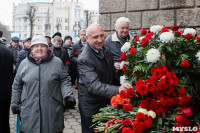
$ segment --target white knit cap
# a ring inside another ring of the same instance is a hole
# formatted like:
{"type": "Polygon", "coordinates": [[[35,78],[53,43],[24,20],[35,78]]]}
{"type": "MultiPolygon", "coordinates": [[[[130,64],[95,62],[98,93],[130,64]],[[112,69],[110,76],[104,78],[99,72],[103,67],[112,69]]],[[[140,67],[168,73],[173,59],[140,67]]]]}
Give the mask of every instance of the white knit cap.
{"type": "Polygon", "coordinates": [[[46,40],[45,36],[41,35],[37,35],[33,36],[33,37],[31,41],[31,46],[30,44],[31,48],[33,45],[40,44],[44,44],[48,47],[49,47],[46,40]]]}

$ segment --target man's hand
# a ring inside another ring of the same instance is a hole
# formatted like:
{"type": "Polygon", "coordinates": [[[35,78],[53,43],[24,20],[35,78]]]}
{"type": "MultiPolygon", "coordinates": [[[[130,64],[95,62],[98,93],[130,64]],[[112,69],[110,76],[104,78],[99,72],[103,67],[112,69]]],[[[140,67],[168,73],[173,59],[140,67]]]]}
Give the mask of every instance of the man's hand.
{"type": "Polygon", "coordinates": [[[121,62],[117,62],[115,63],[114,64],[115,68],[118,70],[120,70],[120,66],[121,62]]]}
{"type": "Polygon", "coordinates": [[[11,106],[12,113],[15,114],[20,114],[21,110],[19,106],[13,106],[12,108],[11,106]]]}
{"type": "Polygon", "coordinates": [[[133,88],[129,83],[126,83],[122,84],[119,88],[119,94],[122,90],[125,91],[130,88],[133,88]]]}

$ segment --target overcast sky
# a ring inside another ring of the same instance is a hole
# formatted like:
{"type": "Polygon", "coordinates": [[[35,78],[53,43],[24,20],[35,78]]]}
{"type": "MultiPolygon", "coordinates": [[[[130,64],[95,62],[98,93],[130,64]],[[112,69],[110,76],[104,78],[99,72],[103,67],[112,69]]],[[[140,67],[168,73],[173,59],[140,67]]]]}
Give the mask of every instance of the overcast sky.
{"type": "MultiPolygon", "coordinates": [[[[11,26],[12,24],[12,9],[14,1],[16,3],[18,3],[22,1],[20,0],[2,0],[0,6],[0,22],[4,24],[5,25],[11,26]]],[[[78,0],[84,4],[85,9],[94,10],[98,10],[99,8],[98,9],[99,2],[98,4],[99,0],[78,0]]],[[[69,1],[71,0],[67,0],[69,1]]],[[[75,1],[77,0],[73,0],[75,1]]]]}

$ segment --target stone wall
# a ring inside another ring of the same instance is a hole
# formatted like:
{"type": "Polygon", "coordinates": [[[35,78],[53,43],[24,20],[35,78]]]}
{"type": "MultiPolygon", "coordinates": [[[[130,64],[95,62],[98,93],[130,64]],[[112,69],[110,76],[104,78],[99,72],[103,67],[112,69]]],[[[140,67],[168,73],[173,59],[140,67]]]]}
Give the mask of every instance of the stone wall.
{"type": "Polygon", "coordinates": [[[99,0],[100,23],[100,24],[107,33],[108,35],[114,32],[115,31],[115,27],[114,27],[116,19],[123,16],[128,17],[131,21],[130,30],[134,30],[138,32],[139,33],[140,28],[145,28],[147,29],[151,27],[149,26],[156,25],[165,25],[165,27],[169,28],[174,25],[178,25],[182,28],[189,27],[193,27],[197,28],[198,33],[200,33],[200,0],[99,0]]]}

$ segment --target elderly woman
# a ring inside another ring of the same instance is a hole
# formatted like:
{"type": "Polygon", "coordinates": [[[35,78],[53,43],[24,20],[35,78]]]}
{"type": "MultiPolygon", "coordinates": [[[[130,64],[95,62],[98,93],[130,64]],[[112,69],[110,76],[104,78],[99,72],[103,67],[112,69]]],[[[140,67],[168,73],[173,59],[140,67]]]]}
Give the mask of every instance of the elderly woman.
{"type": "Polygon", "coordinates": [[[32,38],[31,45],[31,51],[27,54],[27,58],[22,61],[18,69],[12,88],[12,94],[11,107],[13,114],[19,114],[21,110],[21,131],[25,133],[61,133],[64,128],[64,124],[63,107],[62,102],[64,98],[72,94],[72,88],[67,70],[60,59],[54,56],[52,51],[48,49],[48,45],[46,40],[43,35],[37,35],[32,38]]]}
{"type": "Polygon", "coordinates": [[[119,70],[116,76],[116,81],[115,79],[116,83],[114,84],[119,85],[120,81],[120,76],[124,74],[123,73],[120,69],[120,62],[121,64],[120,55],[122,54],[121,49],[122,45],[126,44],[124,43],[132,39],[134,38],[129,34],[129,29],[130,21],[129,19],[124,17],[121,17],[117,19],[115,26],[116,32],[112,35],[107,37],[105,41],[105,45],[109,47],[111,51],[114,63],[115,69],[118,70],[119,70]]]}

